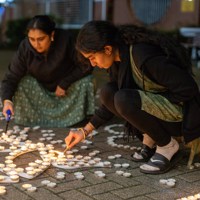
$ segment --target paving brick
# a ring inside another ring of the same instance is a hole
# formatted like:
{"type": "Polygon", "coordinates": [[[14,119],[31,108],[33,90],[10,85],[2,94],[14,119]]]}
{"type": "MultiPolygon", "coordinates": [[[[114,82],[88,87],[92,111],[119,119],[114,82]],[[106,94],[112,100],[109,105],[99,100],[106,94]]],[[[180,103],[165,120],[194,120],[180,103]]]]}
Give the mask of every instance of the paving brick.
{"type": "Polygon", "coordinates": [[[62,200],[62,198],[55,194],[51,191],[45,188],[37,188],[39,189],[35,192],[25,192],[34,199],[37,200],[62,200]]]}
{"type": "Polygon", "coordinates": [[[79,200],[77,199],[82,200],[93,200],[93,198],[89,197],[77,190],[70,190],[72,191],[67,191],[59,194],[59,196],[63,198],[63,199],[70,200],[68,199],[73,200],[79,200]]]}
{"type": "Polygon", "coordinates": [[[191,195],[193,195],[199,193],[200,193],[200,181],[196,181],[191,184],[192,183],[189,183],[186,181],[178,177],[177,176],[176,182],[176,186],[174,187],[181,189],[179,190],[183,190],[191,195]]]}
{"type": "Polygon", "coordinates": [[[191,182],[199,181],[200,179],[200,171],[195,170],[193,171],[189,171],[188,173],[180,175],[179,177],[182,179],[183,179],[188,182],[193,183],[191,182]]]}
{"type": "Polygon", "coordinates": [[[143,196],[138,196],[140,197],[135,197],[128,199],[131,200],[152,200],[152,198],[143,196]]]}
{"type": "Polygon", "coordinates": [[[105,193],[101,194],[92,196],[97,200],[123,200],[123,199],[116,195],[111,193],[105,193]]]}
{"type": "Polygon", "coordinates": [[[85,193],[92,196],[92,195],[101,194],[111,191],[122,188],[122,186],[120,186],[120,185],[113,182],[105,182],[107,183],[103,183],[95,185],[91,185],[90,187],[86,187],[81,189],[80,190],[85,193]]]}
{"type": "MultiPolygon", "coordinates": [[[[124,187],[133,186],[140,184],[139,182],[135,180],[132,176],[128,178],[118,175],[115,173],[111,174],[110,174],[107,179],[109,179],[109,180],[114,182],[124,187]]],[[[126,172],[128,171],[126,170],[125,170],[126,172]]]]}
{"type": "Polygon", "coordinates": [[[162,190],[158,192],[153,193],[146,195],[146,196],[151,198],[155,200],[169,200],[167,199],[171,200],[175,200],[181,197],[189,196],[187,195],[189,194],[179,189],[175,188],[167,188],[169,189],[162,190]]]}
{"type": "MultiPolygon", "coordinates": [[[[109,181],[106,176],[106,178],[104,178],[96,177],[98,176],[93,173],[96,171],[103,171],[103,172],[106,170],[99,168],[97,169],[93,170],[95,171],[88,172],[84,172],[83,175],[85,176],[85,180],[91,184],[93,185],[96,184],[107,182],[109,181]]],[[[106,174],[107,176],[107,173],[106,174]]]]}
{"type": "Polygon", "coordinates": [[[63,192],[69,190],[79,189],[83,187],[84,188],[90,186],[90,184],[83,180],[73,180],[75,181],[70,181],[57,184],[57,187],[53,188],[49,188],[49,190],[53,191],[54,193],[58,193],[63,192]]]}
{"type": "Polygon", "coordinates": [[[27,194],[17,189],[12,186],[7,187],[6,185],[6,187],[7,193],[5,195],[1,196],[0,195],[0,200],[2,196],[3,198],[1,199],[10,200],[33,200],[33,198],[27,194]]]}
{"type": "Polygon", "coordinates": [[[138,186],[134,186],[126,188],[116,190],[112,191],[112,193],[117,195],[124,199],[126,199],[139,196],[142,195],[143,195],[157,191],[149,186],[150,187],[147,187],[143,185],[136,185],[138,186]]]}
{"type": "Polygon", "coordinates": [[[32,179],[28,180],[30,179],[23,179],[25,180],[24,182],[20,181],[20,183],[16,183],[14,186],[20,190],[24,191],[24,189],[22,187],[23,184],[30,184],[35,187],[47,187],[45,186],[44,186],[40,183],[44,180],[48,180],[52,182],[58,182],[57,180],[52,178],[53,177],[39,178],[35,177],[37,178],[32,179]]]}

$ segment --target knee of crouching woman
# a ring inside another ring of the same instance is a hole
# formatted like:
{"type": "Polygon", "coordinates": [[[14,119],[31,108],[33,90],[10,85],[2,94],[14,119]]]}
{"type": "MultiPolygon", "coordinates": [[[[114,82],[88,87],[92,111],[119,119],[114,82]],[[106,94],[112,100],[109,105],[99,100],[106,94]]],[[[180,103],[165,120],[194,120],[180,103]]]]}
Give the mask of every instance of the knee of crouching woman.
{"type": "Polygon", "coordinates": [[[127,113],[128,110],[126,109],[128,109],[127,104],[128,104],[127,97],[127,92],[123,90],[119,90],[119,91],[115,93],[114,98],[114,104],[115,108],[120,115],[123,116],[127,113]]]}
{"type": "Polygon", "coordinates": [[[118,90],[116,86],[111,83],[106,84],[104,87],[103,86],[100,92],[100,100],[102,104],[106,105],[110,105],[110,103],[114,104],[113,103],[114,96],[117,91],[118,90]]]}

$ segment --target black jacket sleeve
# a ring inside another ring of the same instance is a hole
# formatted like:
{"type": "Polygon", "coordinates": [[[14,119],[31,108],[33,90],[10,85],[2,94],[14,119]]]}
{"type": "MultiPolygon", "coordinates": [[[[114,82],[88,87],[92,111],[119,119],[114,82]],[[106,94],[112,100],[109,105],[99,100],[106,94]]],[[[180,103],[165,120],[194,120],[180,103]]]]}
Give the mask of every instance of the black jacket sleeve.
{"type": "Polygon", "coordinates": [[[27,70],[24,58],[24,54],[21,52],[25,51],[23,49],[25,48],[23,42],[22,42],[19,47],[19,48],[16,53],[15,53],[11,62],[8,67],[8,69],[2,81],[2,89],[1,93],[2,97],[2,101],[5,101],[3,100],[7,99],[12,101],[12,97],[13,97],[19,82],[22,77],[26,74],[27,70]]]}
{"type": "MultiPolygon", "coordinates": [[[[64,37],[63,41],[65,41],[67,49],[65,53],[67,54],[66,57],[67,58],[66,63],[67,61],[66,65],[71,65],[69,66],[65,66],[71,69],[66,75],[66,76],[62,78],[58,84],[60,87],[66,90],[71,84],[80,79],[92,73],[93,69],[93,67],[89,64],[91,63],[87,63],[87,65],[80,62],[78,58],[78,53],[76,49],[75,50],[76,35],[72,34],[71,31],[68,30],[65,35],[66,36],[62,35],[62,37],[64,37]]],[[[61,45],[59,42],[59,48],[61,48],[60,45],[61,45]]]]}
{"type": "Polygon", "coordinates": [[[174,103],[178,103],[187,101],[191,99],[198,94],[199,91],[198,86],[192,76],[187,71],[182,69],[174,62],[168,58],[164,56],[158,56],[147,60],[144,64],[144,73],[146,73],[148,77],[149,77],[161,85],[165,86],[167,89],[166,93],[161,94],[164,96],[172,102],[174,103]]]}
{"type": "Polygon", "coordinates": [[[67,90],[68,87],[73,83],[81,78],[82,78],[92,73],[93,69],[90,65],[89,67],[88,65],[87,70],[82,69],[82,67],[78,66],[74,67],[73,68],[73,69],[66,77],[62,79],[58,85],[63,89],[67,90]]]}

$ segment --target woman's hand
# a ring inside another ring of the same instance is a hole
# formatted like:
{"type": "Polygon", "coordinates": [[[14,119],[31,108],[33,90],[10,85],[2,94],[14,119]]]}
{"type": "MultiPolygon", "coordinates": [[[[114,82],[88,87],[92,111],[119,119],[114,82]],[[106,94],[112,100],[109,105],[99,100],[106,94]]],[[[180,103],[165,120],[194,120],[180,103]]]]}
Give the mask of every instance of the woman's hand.
{"type": "Polygon", "coordinates": [[[13,104],[10,100],[5,100],[4,103],[3,110],[3,114],[6,118],[7,116],[6,111],[9,110],[10,110],[12,115],[14,115],[14,111],[13,104]]]}
{"type": "Polygon", "coordinates": [[[57,86],[55,93],[56,96],[58,97],[62,97],[66,95],[66,91],[59,86],[57,86]]]}
{"type": "Polygon", "coordinates": [[[68,149],[70,149],[77,144],[82,141],[85,137],[82,131],[80,130],[74,130],[70,131],[68,135],[65,139],[65,142],[68,149]]]}

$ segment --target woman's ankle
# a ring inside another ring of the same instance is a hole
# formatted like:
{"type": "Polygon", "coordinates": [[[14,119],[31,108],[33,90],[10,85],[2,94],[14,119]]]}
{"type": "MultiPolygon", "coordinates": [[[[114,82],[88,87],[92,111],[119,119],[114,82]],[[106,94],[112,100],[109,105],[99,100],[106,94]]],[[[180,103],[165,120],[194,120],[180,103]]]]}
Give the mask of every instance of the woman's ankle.
{"type": "Polygon", "coordinates": [[[167,145],[160,147],[161,146],[157,146],[156,151],[156,153],[158,153],[164,156],[169,160],[171,160],[171,159],[175,153],[179,150],[179,145],[177,141],[173,138],[171,138],[171,140],[167,145]]]}
{"type": "Polygon", "coordinates": [[[143,134],[143,144],[147,146],[152,149],[155,145],[155,141],[148,135],[146,134],[147,133],[143,134]]]}

